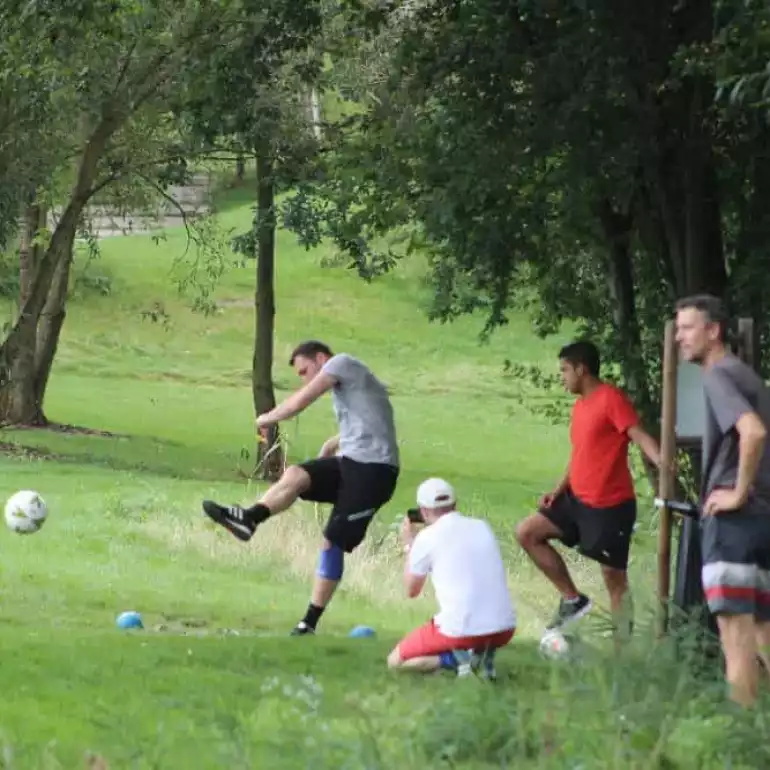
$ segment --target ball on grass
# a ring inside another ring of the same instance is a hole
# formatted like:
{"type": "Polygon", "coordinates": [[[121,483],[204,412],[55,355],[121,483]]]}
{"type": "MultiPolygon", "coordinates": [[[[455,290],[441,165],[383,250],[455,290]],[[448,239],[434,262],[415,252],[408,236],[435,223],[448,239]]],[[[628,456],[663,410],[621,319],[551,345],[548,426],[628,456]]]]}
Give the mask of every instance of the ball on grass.
{"type": "Polygon", "coordinates": [[[356,626],[350,631],[349,636],[352,638],[358,638],[371,637],[375,635],[374,629],[367,626],[359,625],[356,626]]]}
{"type": "Polygon", "coordinates": [[[122,629],[143,628],[141,616],[138,612],[132,611],[127,611],[120,614],[117,618],[116,623],[118,627],[122,629]]]}
{"type": "Polygon", "coordinates": [[[8,528],[19,534],[29,534],[37,532],[41,529],[48,516],[48,508],[42,497],[35,490],[19,490],[7,500],[4,510],[5,521],[8,528]]]}
{"type": "Polygon", "coordinates": [[[571,641],[566,634],[557,629],[548,629],[541,638],[539,646],[540,653],[546,658],[552,660],[561,660],[569,658],[571,654],[571,641]]]}

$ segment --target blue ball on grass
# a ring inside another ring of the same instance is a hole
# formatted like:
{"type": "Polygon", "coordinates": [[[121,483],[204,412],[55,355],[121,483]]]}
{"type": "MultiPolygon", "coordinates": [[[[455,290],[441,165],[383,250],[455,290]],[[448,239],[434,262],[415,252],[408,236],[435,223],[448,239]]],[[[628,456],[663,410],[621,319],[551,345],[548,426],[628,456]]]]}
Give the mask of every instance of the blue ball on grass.
{"type": "Polygon", "coordinates": [[[132,611],[127,611],[120,614],[117,618],[116,623],[118,627],[122,629],[143,628],[141,616],[138,612],[132,611]]]}
{"type": "Polygon", "coordinates": [[[368,626],[358,625],[351,630],[349,634],[350,638],[358,638],[371,637],[375,635],[374,629],[368,626]]]}

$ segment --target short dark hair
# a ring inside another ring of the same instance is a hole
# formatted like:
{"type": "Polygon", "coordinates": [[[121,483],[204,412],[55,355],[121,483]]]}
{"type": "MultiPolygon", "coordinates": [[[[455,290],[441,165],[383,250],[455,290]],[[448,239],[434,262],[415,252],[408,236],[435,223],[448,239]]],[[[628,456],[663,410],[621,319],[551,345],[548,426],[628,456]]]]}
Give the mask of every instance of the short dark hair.
{"type": "Polygon", "coordinates": [[[687,309],[694,309],[699,311],[705,315],[708,322],[715,323],[719,326],[721,340],[726,342],[729,323],[729,316],[722,300],[718,297],[714,295],[704,293],[688,296],[680,299],[676,304],[676,311],[687,309]]]}
{"type": "Polygon", "coordinates": [[[600,356],[599,351],[595,344],[587,340],[580,340],[566,345],[559,350],[558,358],[568,361],[574,367],[579,365],[583,365],[593,377],[598,377],[600,369],[600,356]]]}
{"type": "Polygon", "coordinates": [[[315,340],[309,340],[301,343],[295,347],[291,354],[289,361],[289,366],[293,365],[297,357],[313,358],[320,353],[332,357],[333,355],[332,351],[325,343],[315,340]]]}

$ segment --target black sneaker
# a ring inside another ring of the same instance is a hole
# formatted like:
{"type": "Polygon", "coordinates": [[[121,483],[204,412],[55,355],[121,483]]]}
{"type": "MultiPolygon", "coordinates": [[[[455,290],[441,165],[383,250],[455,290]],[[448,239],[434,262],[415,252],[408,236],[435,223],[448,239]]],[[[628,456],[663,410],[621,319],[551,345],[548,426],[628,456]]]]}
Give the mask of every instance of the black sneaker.
{"type": "Polygon", "coordinates": [[[310,626],[303,621],[300,621],[295,628],[291,631],[290,636],[304,635],[315,635],[315,629],[310,626]]]}
{"type": "Polygon", "coordinates": [[[589,612],[592,607],[592,601],[586,596],[581,594],[576,600],[569,600],[561,599],[558,610],[551,622],[547,627],[547,630],[564,627],[564,626],[581,618],[589,612]]]}
{"type": "Polygon", "coordinates": [[[224,506],[210,500],[204,500],[202,506],[205,513],[214,521],[222,526],[237,538],[243,541],[251,540],[257,526],[239,505],[224,506]]]}

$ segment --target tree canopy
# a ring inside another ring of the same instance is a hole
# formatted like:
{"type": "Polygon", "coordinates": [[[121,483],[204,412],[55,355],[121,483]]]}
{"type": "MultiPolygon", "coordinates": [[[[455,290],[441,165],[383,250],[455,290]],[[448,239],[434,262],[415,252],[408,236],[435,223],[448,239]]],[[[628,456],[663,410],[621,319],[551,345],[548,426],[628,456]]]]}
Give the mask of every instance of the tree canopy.
{"type": "Polygon", "coordinates": [[[289,220],[309,243],[323,235],[333,237],[365,276],[389,268],[394,257],[373,248],[379,235],[410,231],[402,254],[417,246],[429,254],[434,295],[432,317],[443,320],[481,309],[487,314],[487,332],[505,322],[508,309],[525,303],[536,309],[538,327],[547,334],[563,319],[575,319],[604,346],[609,358],[622,363],[623,377],[649,415],[657,413],[658,371],[663,323],[678,295],[707,290],[724,297],[732,308],[757,319],[765,339],[769,330],[765,297],[757,278],[767,259],[768,127],[766,117],[768,42],[766,6],[751,2],[581,2],[570,0],[457,0],[409,4],[393,12],[379,36],[390,43],[379,53],[380,69],[357,89],[364,107],[323,168],[299,188],[289,220]]]}

